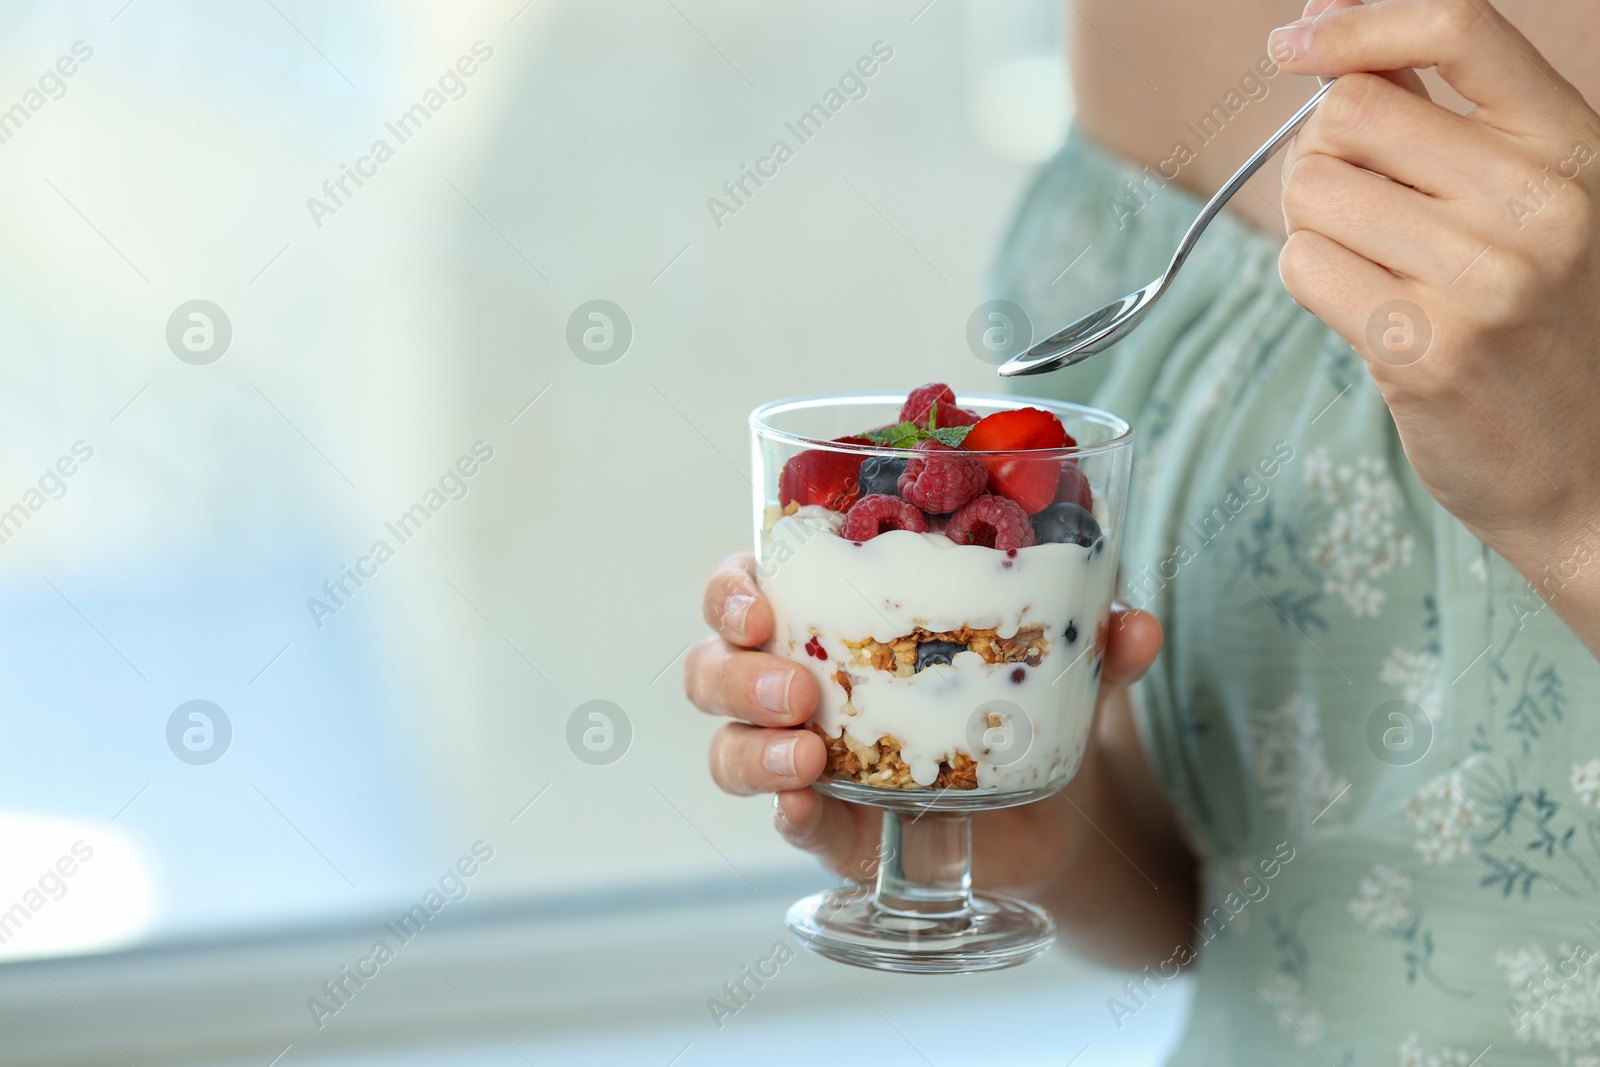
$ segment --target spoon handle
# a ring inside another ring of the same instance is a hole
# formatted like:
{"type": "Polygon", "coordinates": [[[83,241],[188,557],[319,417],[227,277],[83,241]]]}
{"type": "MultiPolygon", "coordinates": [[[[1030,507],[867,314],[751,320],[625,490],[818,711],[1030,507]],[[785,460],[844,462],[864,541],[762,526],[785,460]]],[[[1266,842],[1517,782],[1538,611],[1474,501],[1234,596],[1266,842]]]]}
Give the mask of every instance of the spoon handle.
{"type": "Polygon", "coordinates": [[[1331,80],[1324,85],[1268,140],[1260,147],[1216,193],[1204,207],[1179,243],[1166,273],[1168,282],[1173,277],[1191,252],[1201,234],[1224,206],[1280,147],[1295,134],[1330,90],[1335,82],[1331,80]]]}

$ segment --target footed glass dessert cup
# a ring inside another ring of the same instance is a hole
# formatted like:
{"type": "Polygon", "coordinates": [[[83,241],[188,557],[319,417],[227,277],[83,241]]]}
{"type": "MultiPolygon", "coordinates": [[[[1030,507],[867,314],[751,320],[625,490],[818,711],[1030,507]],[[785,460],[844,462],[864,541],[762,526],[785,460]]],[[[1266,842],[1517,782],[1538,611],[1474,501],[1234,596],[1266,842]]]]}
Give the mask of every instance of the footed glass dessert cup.
{"type": "Polygon", "coordinates": [[[1124,419],[1088,407],[1021,397],[959,397],[936,383],[899,395],[821,396],[775,401],[751,413],[758,581],[776,619],[769,650],[811,670],[822,692],[815,715],[803,728],[819,733],[828,750],[827,770],[814,787],[830,797],[884,809],[875,885],[842,886],[796,902],[787,923],[810,949],[830,959],[880,970],[955,974],[1012,966],[1036,957],[1055,941],[1055,923],[1045,911],[1028,902],[971,888],[971,814],[1044,800],[1073,778],[1087,748],[1103,660],[1131,459],[1132,430],[1124,419]]]}

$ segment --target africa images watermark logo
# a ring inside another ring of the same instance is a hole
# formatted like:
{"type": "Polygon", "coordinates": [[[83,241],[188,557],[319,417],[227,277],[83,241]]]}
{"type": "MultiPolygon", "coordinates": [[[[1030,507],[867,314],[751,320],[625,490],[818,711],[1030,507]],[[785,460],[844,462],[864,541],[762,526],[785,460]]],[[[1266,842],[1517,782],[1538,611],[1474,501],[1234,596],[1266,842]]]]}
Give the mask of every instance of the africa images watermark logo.
{"type": "Polygon", "coordinates": [[[49,102],[63,98],[68,92],[67,80],[78,72],[82,63],[87,63],[94,55],[94,49],[81,39],[70,45],[70,54],[61,55],[52,67],[46,69],[37,79],[37,87],[27,89],[18,102],[0,112],[0,145],[9,142],[35,114],[41,111],[49,102]]]}
{"type": "Polygon", "coordinates": [[[1144,165],[1137,180],[1128,179],[1121,183],[1125,198],[1109,197],[1106,205],[1121,230],[1153,200],[1156,193],[1178,177],[1182,169],[1194,161],[1203,149],[1221,136],[1227,125],[1251,103],[1263,101],[1270,93],[1268,82],[1279,74],[1281,69],[1270,55],[1262,55],[1240,77],[1235,87],[1230,88],[1219,101],[1193,121],[1184,121],[1183,128],[1195,140],[1192,146],[1187,138],[1177,140],[1168,156],[1153,166],[1144,165]]]}
{"type": "Polygon", "coordinates": [[[26,490],[18,501],[0,511],[0,545],[6,544],[19,533],[25,524],[48,503],[62,499],[68,492],[68,480],[94,456],[94,449],[84,441],[79,439],[70,447],[70,455],[63,455],[37,479],[36,486],[26,490]]]}
{"type": "Polygon", "coordinates": [[[404,145],[419,133],[425,124],[451,101],[459,101],[468,93],[468,80],[494,56],[494,50],[484,40],[478,40],[471,45],[470,54],[463,54],[414,102],[394,119],[384,123],[385,130],[394,143],[384,136],[374,140],[367,153],[358,157],[353,164],[341,164],[339,175],[323,182],[320,197],[314,195],[306,199],[306,207],[316,228],[321,229],[325,218],[337,214],[366,182],[378,176],[380,166],[394,158],[397,148],[404,145]]]}
{"type": "Polygon", "coordinates": [[[469,455],[461,455],[420,498],[393,520],[385,522],[384,527],[396,544],[380,537],[353,564],[341,564],[339,575],[323,582],[322,597],[307,597],[306,607],[317,629],[323,629],[327,617],[337,615],[366,583],[378,575],[380,567],[395,556],[398,546],[403,546],[418,534],[426,523],[450,502],[464,499],[469,493],[469,480],[494,458],[494,447],[483,439],[473,443],[469,455]]]}
{"type": "Polygon", "coordinates": [[[794,158],[798,147],[804,145],[820,134],[825,125],[850,102],[864,99],[869,93],[868,81],[894,56],[894,50],[887,42],[880,40],[873,43],[869,55],[863,55],[839,77],[835,87],[830,87],[821,98],[793,120],[783,123],[785,130],[796,140],[793,147],[783,137],[775,140],[766,154],[756,159],[753,164],[742,164],[738,175],[722,183],[721,196],[708,197],[706,206],[716,227],[721,230],[727,217],[737,214],[767,181],[777,177],[782,166],[794,158]]]}
{"type": "Polygon", "coordinates": [[[395,959],[400,949],[411,942],[451,903],[465,899],[470,890],[469,882],[494,856],[494,848],[481,838],[451,866],[445,869],[434,886],[428,888],[420,900],[396,918],[383,924],[384,935],[374,941],[368,953],[356,959],[353,964],[343,964],[334,976],[323,982],[320,996],[307,997],[306,1006],[318,1031],[325,1027],[327,1019],[345,1009],[360,990],[378,977],[383,967],[395,959]]]}

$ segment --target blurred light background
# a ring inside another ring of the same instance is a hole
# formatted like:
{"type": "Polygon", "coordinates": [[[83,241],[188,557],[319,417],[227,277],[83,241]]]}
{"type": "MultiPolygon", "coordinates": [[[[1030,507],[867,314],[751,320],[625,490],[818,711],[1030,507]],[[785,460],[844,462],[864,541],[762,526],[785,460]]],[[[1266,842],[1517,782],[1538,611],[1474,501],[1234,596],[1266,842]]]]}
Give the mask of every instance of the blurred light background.
{"type": "MultiPolygon", "coordinates": [[[[611,930],[687,922],[656,905],[727,899],[765,924],[709,966],[730,976],[782,934],[782,907],[758,895],[825,884],[827,875],[772,834],[767,802],[722,796],[704,772],[712,721],[689,709],[678,681],[707,571],[749,536],[745,412],[773,396],[950,381],[960,390],[995,387],[963,340],[997,236],[1032,167],[1057,148],[1071,119],[1056,0],[741,4],[710,0],[508,0],[492,3],[110,0],[104,3],[0,5],[0,110],[0,191],[4,416],[0,421],[0,726],[0,910],[22,901],[79,841],[93,852],[0,948],[16,981],[0,990],[0,1011],[17,1020],[40,959],[239,944],[401,912],[478,841],[491,847],[460,914],[619,914],[611,930]],[[609,363],[580,360],[568,342],[569,318],[590,300],[612,301],[632,327],[625,354],[609,363]],[[592,766],[568,742],[575,709],[597,699],[621,708],[631,736],[615,761],[592,766]],[[892,50],[865,88],[803,146],[785,130],[878,43],[892,50]],[[782,138],[797,150],[735,213],[716,220],[706,203],[782,138]],[[180,359],[189,301],[210,301],[213,339],[180,359]],[[427,118],[402,141],[387,127],[421,101],[427,118]],[[389,527],[420,502],[428,519],[402,540],[389,527]],[[64,56],[78,56],[72,76],[41,80],[64,56]],[[393,156],[362,163],[382,138],[393,156]],[[173,718],[191,700],[216,710],[173,718]]],[[[877,996],[904,1005],[909,1033],[939,1034],[952,1010],[1014,1019],[1017,1037],[983,1062],[1064,1063],[1106,1030],[1083,1064],[1153,1061],[1183,1006],[1178,992],[1119,1037],[1103,1006],[1120,981],[1056,953],[1004,980],[880,980],[807,958],[819,1008],[855,1031],[884,1032],[877,996]]],[[[653,1062],[726,1063],[787,1047],[786,1031],[819,1023],[770,996],[736,1038],[709,1026],[701,984],[655,1021],[615,1017],[602,1035],[585,1019],[607,1017],[605,982],[572,985],[572,1024],[488,1048],[486,1062],[653,1062]]],[[[972,1049],[924,1035],[914,1056],[887,1031],[882,1062],[970,1062],[972,1049]]],[[[296,996],[292,1063],[360,1053],[319,1046],[296,996]]],[[[38,988],[65,1026],[116,1029],[38,988]]],[[[701,940],[691,925],[669,951],[701,940]]]]}

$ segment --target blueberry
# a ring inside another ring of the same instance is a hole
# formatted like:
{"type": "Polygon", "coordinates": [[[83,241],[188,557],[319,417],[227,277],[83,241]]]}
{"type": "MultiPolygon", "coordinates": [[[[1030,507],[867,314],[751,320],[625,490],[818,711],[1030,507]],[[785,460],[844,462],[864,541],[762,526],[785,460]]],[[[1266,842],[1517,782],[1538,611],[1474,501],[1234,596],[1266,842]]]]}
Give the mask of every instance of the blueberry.
{"type": "Polygon", "coordinates": [[[1069,502],[1061,502],[1052,505],[1035,515],[1032,520],[1037,541],[1042,542],[1072,543],[1091,548],[1103,540],[1100,527],[1092,514],[1077,504],[1069,502]]]}
{"type": "Polygon", "coordinates": [[[859,468],[858,481],[861,496],[880,494],[895,496],[899,495],[897,484],[898,477],[906,469],[907,459],[888,457],[868,457],[859,468]]]}
{"type": "Polygon", "coordinates": [[[1078,632],[1075,620],[1068,623],[1064,632],[1064,638],[1068,644],[1075,643],[1078,636],[1078,632]]]}
{"type": "Polygon", "coordinates": [[[955,642],[936,640],[924,642],[918,645],[914,669],[917,673],[933,665],[950,665],[955,654],[967,650],[967,645],[955,642]]]}

